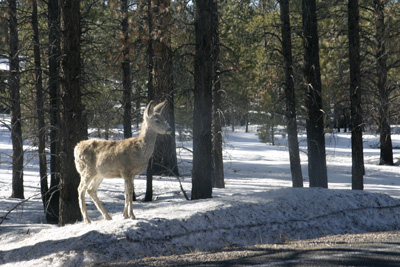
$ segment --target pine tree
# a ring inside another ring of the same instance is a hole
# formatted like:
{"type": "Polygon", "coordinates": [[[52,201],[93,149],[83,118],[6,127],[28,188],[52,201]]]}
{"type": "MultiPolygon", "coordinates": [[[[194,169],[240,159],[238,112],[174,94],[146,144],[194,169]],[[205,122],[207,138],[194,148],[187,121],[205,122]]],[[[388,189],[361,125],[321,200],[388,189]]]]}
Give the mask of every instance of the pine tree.
{"type": "Polygon", "coordinates": [[[303,31],[304,61],[304,77],[306,86],[306,105],[308,114],[307,119],[307,127],[308,163],[310,187],[319,187],[328,188],[325,148],[324,125],[324,113],[322,107],[322,91],[320,67],[317,23],[316,0],[302,0],[302,7],[303,31]]]}
{"type": "Polygon", "coordinates": [[[38,126],[38,133],[37,137],[38,141],[39,167],[40,178],[41,192],[44,209],[46,209],[47,204],[49,197],[48,193],[47,170],[46,147],[45,135],[44,96],[41,62],[40,47],[39,37],[38,22],[38,15],[37,0],[32,0],[32,23],[33,37],[34,53],[35,75],[36,99],[37,114],[38,126]]]}
{"type": "Polygon", "coordinates": [[[59,70],[60,46],[59,41],[59,9],[58,0],[48,0],[48,14],[49,42],[48,55],[49,75],[48,79],[49,86],[50,108],[49,106],[50,124],[50,172],[51,176],[50,183],[50,187],[48,193],[49,200],[47,204],[46,217],[47,222],[57,224],[59,215],[59,197],[60,193],[59,189],[60,177],[60,165],[59,156],[60,148],[59,144],[60,116],[59,83],[59,78],[58,74],[59,70]]]}
{"type": "Polygon", "coordinates": [[[61,149],[60,160],[61,164],[60,173],[60,204],[59,225],[63,225],[75,222],[82,219],[78,201],[78,193],[77,189],[80,182],[80,177],[75,167],[73,151],[76,145],[81,139],[81,103],[80,80],[81,71],[80,46],[80,0],[60,0],[60,6],[61,46],[61,55],[63,55],[60,66],[61,92],[61,136],[60,141],[61,149]]]}
{"type": "Polygon", "coordinates": [[[293,187],[303,187],[303,179],[300,161],[299,148],[297,132],[296,109],[296,100],[295,95],[293,65],[292,53],[291,30],[289,12],[289,0],[280,0],[280,6],[281,14],[280,14],[282,26],[282,52],[284,60],[285,84],[285,91],[286,111],[285,113],[287,121],[288,143],[289,148],[290,166],[291,170],[293,187]]]}
{"type": "Polygon", "coordinates": [[[361,102],[362,93],[361,80],[361,73],[360,46],[359,11],[358,0],[348,1],[348,22],[349,52],[350,74],[350,93],[351,109],[352,131],[352,188],[354,189],[363,190],[364,163],[363,154],[363,142],[362,138],[363,120],[361,102]]]}
{"type": "Polygon", "coordinates": [[[379,98],[378,102],[379,118],[380,146],[380,165],[393,165],[393,155],[390,123],[389,96],[390,92],[387,83],[388,79],[387,78],[388,71],[387,62],[387,58],[385,34],[386,30],[384,10],[385,6],[385,1],[381,0],[374,0],[373,2],[375,21],[376,51],[376,66],[377,82],[376,84],[379,98]]]}
{"type": "Polygon", "coordinates": [[[192,199],[212,198],[212,133],[211,129],[212,117],[212,93],[215,64],[213,55],[215,47],[217,43],[216,37],[218,17],[217,16],[217,0],[197,0],[195,3],[195,29],[196,51],[195,60],[194,87],[193,142],[193,159],[192,182],[192,199]]]}
{"type": "Polygon", "coordinates": [[[221,127],[223,118],[222,111],[222,96],[221,81],[219,76],[220,72],[220,53],[219,24],[219,18],[218,2],[215,3],[215,11],[214,11],[212,32],[213,38],[213,51],[212,55],[213,67],[212,74],[213,72],[212,103],[212,182],[214,188],[225,188],[224,175],[224,170],[223,159],[222,146],[223,140],[222,127],[221,127]]]}
{"type": "Polygon", "coordinates": [[[175,137],[174,93],[173,88],[173,71],[171,41],[171,5],[170,0],[149,0],[148,13],[149,40],[148,49],[149,72],[148,93],[148,100],[154,100],[159,103],[167,98],[168,102],[163,112],[164,117],[172,128],[172,135],[157,135],[155,148],[147,169],[147,189],[145,199],[149,201],[152,199],[152,178],[153,174],[170,176],[179,175],[177,161],[175,137]]]}
{"type": "Polygon", "coordinates": [[[123,98],[122,100],[124,112],[123,119],[124,134],[124,138],[132,138],[132,127],[131,125],[132,121],[131,110],[132,106],[131,103],[132,99],[131,76],[131,67],[130,54],[129,31],[128,4],[128,0],[121,0],[121,12],[122,18],[121,22],[122,34],[122,43],[123,47],[122,56],[122,61],[121,65],[122,69],[123,98]]]}
{"type": "Polygon", "coordinates": [[[10,105],[11,123],[11,137],[13,149],[12,160],[12,193],[10,197],[24,199],[23,174],[23,165],[24,159],[22,134],[21,115],[20,81],[20,71],[18,30],[17,15],[17,5],[16,0],[8,0],[9,30],[9,60],[10,64],[9,79],[10,105]]]}

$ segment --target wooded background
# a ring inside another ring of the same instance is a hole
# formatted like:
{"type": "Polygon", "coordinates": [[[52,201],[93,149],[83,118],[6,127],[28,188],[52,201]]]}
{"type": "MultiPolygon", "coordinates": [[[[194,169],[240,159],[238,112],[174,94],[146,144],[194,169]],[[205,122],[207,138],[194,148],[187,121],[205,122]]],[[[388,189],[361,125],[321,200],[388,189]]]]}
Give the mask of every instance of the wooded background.
{"type": "Polygon", "coordinates": [[[152,200],[152,175],[179,175],[176,157],[175,140],[193,139],[193,180],[192,199],[212,197],[212,187],[224,187],[221,126],[260,125],[259,135],[262,140],[273,144],[276,125],[285,125],[287,131],[293,186],[303,186],[297,136],[299,130],[306,129],[308,146],[310,186],[327,187],[324,134],[335,130],[352,132],[353,189],[363,189],[363,164],[362,131],[380,134],[381,164],[394,165],[390,125],[399,124],[400,4],[393,0],[318,1],[314,0],[226,0],[222,1],[210,0],[133,0],[88,1],[70,0],[2,0],[0,4],[0,105],[3,112],[10,113],[13,150],[12,197],[23,198],[23,140],[38,146],[42,196],[48,222],[63,224],[81,219],[74,191],[80,179],[73,165],[73,148],[78,141],[93,136],[109,139],[119,139],[112,130],[122,125],[125,139],[132,137],[132,129],[139,130],[143,109],[150,100],[168,100],[165,116],[178,135],[158,137],[155,154],[149,162],[146,200],[152,200]]]}

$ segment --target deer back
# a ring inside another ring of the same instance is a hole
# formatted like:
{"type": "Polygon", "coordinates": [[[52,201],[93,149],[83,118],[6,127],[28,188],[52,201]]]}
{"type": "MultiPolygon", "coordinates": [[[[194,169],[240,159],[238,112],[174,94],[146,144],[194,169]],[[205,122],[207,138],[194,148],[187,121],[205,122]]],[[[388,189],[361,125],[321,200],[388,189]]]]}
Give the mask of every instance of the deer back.
{"type": "Polygon", "coordinates": [[[90,175],[99,175],[106,178],[115,178],[135,175],[146,169],[148,161],[144,156],[140,142],[134,142],[133,138],[119,141],[110,141],[94,139],[83,141],[78,144],[75,149],[75,157],[77,168],[80,173],[84,172],[90,175]]]}

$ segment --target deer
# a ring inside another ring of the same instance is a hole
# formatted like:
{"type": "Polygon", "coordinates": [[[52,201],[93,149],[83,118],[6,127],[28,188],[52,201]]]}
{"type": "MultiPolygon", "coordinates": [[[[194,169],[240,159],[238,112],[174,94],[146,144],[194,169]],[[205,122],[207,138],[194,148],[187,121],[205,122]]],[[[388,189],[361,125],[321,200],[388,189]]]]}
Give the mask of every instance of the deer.
{"type": "Polygon", "coordinates": [[[86,190],[97,208],[101,213],[105,220],[111,220],[112,218],[102,204],[97,195],[98,189],[104,178],[124,178],[124,194],[125,199],[124,206],[123,215],[125,219],[135,219],[132,206],[134,187],[134,177],[146,169],[149,160],[153,153],[157,135],[160,134],[171,134],[172,130],[170,126],[161,114],[168,100],[156,105],[151,100],[145,110],[143,116],[143,120],[140,133],[136,137],[115,141],[96,139],[92,139],[79,142],[74,149],[75,165],[81,179],[78,189],[80,211],[81,212],[85,223],[91,223],[87,210],[85,200],[86,190]]]}

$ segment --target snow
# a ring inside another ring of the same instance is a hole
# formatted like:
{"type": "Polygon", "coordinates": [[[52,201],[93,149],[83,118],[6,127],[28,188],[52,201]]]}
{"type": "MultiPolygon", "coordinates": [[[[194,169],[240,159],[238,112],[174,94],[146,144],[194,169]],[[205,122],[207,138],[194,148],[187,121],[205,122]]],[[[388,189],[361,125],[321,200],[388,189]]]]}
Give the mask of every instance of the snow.
{"type": "MultiPolygon", "coordinates": [[[[135,190],[139,201],[134,203],[135,220],[124,219],[122,213],[124,200],[123,193],[124,184],[121,179],[105,179],[99,190],[99,198],[113,217],[112,221],[103,220],[92,201],[87,197],[89,215],[93,220],[91,224],[77,223],[63,227],[46,224],[39,192],[38,160],[34,148],[26,144],[25,196],[30,199],[11,212],[0,226],[0,264],[6,266],[83,266],[106,262],[124,261],[145,257],[220,249],[225,247],[282,242],[288,239],[304,239],[328,235],[393,230],[400,228],[400,175],[398,166],[379,166],[378,136],[364,135],[366,171],[364,191],[351,191],[351,162],[350,135],[346,133],[326,134],[329,189],[308,188],[306,145],[304,133],[299,135],[305,188],[292,188],[286,137],[279,135],[274,146],[259,142],[254,126],[247,134],[241,127],[232,132],[226,129],[224,151],[226,189],[214,189],[212,199],[188,201],[184,198],[176,178],[159,177],[154,180],[154,202],[143,202],[146,181],[143,173],[135,181],[135,190]]],[[[0,129],[0,208],[0,219],[21,200],[11,199],[11,168],[10,160],[11,142],[8,130],[4,127],[0,129]]],[[[183,186],[189,196],[191,189],[191,155],[187,149],[177,149],[183,186]]],[[[400,147],[400,135],[393,134],[393,147],[400,147]]],[[[178,143],[178,147],[191,147],[191,143],[178,143]]],[[[394,149],[394,158],[399,158],[400,150],[394,149]]]]}
{"type": "Polygon", "coordinates": [[[0,58],[0,71],[7,71],[9,70],[9,66],[8,59],[6,59],[0,58]]]}

